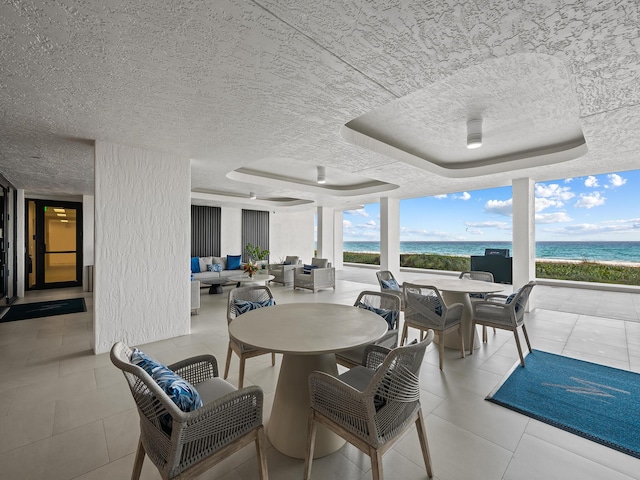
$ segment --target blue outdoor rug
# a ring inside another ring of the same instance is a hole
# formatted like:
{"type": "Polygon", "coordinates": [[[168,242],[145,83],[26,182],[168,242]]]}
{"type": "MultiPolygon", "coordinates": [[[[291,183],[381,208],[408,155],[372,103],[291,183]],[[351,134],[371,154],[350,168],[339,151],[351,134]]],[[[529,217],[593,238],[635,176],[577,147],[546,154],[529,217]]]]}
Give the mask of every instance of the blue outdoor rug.
{"type": "Polygon", "coordinates": [[[0,318],[0,323],[27,319],[38,318],[57,315],[85,312],[86,308],[84,298],[75,298],[71,299],[38,302],[14,305],[9,307],[0,318]]]}
{"type": "Polygon", "coordinates": [[[523,369],[519,363],[499,388],[486,398],[490,401],[554,426],[584,437],[640,459],[640,374],[535,350],[525,358],[526,365],[523,369]]]}

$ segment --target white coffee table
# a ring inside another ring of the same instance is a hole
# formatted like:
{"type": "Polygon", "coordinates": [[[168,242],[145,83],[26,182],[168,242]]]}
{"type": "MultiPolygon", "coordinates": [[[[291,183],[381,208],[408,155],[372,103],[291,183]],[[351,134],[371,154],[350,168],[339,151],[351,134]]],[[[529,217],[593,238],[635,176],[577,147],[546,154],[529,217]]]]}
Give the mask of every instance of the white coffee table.
{"type": "Polygon", "coordinates": [[[244,285],[251,285],[253,284],[264,285],[275,278],[274,275],[262,274],[256,274],[252,277],[246,274],[227,277],[229,280],[237,283],[237,287],[244,285]]]}
{"type": "MultiPolygon", "coordinates": [[[[262,349],[283,354],[283,358],[271,413],[267,428],[267,434],[273,446],[283,454],[296,458],[305,458],[309,407],[308,376],[314,371],[322,371],[337,376],[337,367],[334,352],[351,349],[374,342],[383,336],[387,330],[386,320],[372,312],[355,306],[324,303],[296,303],[292,304],[280,304],[250,311],[235,318],[229,325],[229,332],[232,337],[243,343],[262,349]]],[[[321,457],[337,451],[346,442],[340,437],[319,424],[316,437],[314,456],[321,457]]]]}

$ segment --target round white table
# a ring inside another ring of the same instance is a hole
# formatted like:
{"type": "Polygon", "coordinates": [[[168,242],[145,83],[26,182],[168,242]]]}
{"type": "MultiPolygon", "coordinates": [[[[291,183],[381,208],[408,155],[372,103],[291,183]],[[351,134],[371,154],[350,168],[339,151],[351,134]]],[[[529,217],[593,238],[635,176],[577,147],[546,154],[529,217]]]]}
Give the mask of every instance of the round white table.
{"type": "Polygon", "coordinates": [[[260,284],[264,285],[275,278],[274,275],[262,274],[256,274],[251,278],[248,274],[241,274],[243,275],[230,276],[228,279],[233,282],[237,282],[237,287],[244,285],[260,284]]]}
{"type": "MultiPolygon", "coordinates": [[[[280,304],[250,311],[235,318],[229,326],[230,335],[241,342],[258,348],[284,354],[281,366],[270,419],[267,425],[267,434],[273,446],[283,454],[296,458],[305,458],[306,449],[309,406],[308,377],[314,371],[322,371],[337,376],[337,367],[334,352],[353,348],[371,343],[382,337],[387,330],[386,321],[373,312],[352,306],[326,303],[296,303],[292,304],[280,304]]],[[[337,451],[346,442],[340,437],[319,425],[317,432],[314,457],[321,457],[337,451]]]]}
{"type": "MultiPolygon", "coordinates": [[[[457,278],[425,278],[415,280],[409,283],[424,286],[435,286],[440,292],[446,304],[463,303],[462,323],[463,337],[466,348],[469,346],[472,324],[473,311],[469,294],[481,294],[502,292],[505,288],[504,285],[500,284],[476,280],[465,278],[461,279],[457,278]]],[[[453,332],[445,336],[445,347],[457,349],[460,350],[460,341],[457,332],[453,332]]],[[[474,349],[479,349],[481,344],[476,330],[474,342],[474,349]]]]}

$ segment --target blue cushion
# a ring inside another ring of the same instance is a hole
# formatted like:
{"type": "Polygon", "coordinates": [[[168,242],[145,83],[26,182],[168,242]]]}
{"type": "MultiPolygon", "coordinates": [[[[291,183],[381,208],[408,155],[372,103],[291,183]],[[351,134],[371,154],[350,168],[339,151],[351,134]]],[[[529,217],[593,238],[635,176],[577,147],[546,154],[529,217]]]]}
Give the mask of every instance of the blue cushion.
{"type": "MultiPolygon", "coordinates": [[[[509,295],[505,301],[505,304],[510,304],[512,301],[520,291],[520,289],[518,289],[515,291],[510,295],[509,295]]],[[[520,305],[516,305],[515,310],[518,311],[520,307],[520,305]]]]}
{"type": "Polygon", "coordinates": [[[285,261],[284,263],[283,261],[283,265],[290,265],[293,263],[289,262],[285,261]]]}
{"type": "Polygon", "coordinates": [[[275,305],[275,300],[271,298],[266,300],[257,302],[253,302],[245,300],[233,300],[236,308],[236,314],[240,315],[249,311],[264,307],[275,305]]]}
{"type": "Polygon", "coordinates": [[[224,269],[223,268],[222,264],[218,263],[214,263],[213,266],[213,272],[220,272],[224,269]]]}
{"type": "Polygon", "coordinates": [[[236,270],[241,268],[241,255],[227,255],[227,270],[236,270]]]}
{"type": "Polygon", "coordinates": [[[199,258],[197,257],[191,257],[191,272],[194,273],[200,273],[199,258]]]}
{"type": "Polygon", "coordinates": [[[303,267],[303,273],[306,274],[311,274],[311,270],[316,269],[319,267],[315,265],[310,265],[304,264],[303,267]]]}
{"type": "Polygon", "coordinates": [[[399,311],[395,310],[380,309],[363,303],[359,302],[357,306],[371,311],[381,316],[387,323],[389,329],[394,329],[399,315],[399,311]]]}
{"type": "Polygon", "coordinates": [[[135,349],[131,358],[132,363],[136,364],[148,373],[182,411],[188,412],[196,409],[202,407],[203,403],[198,392],[194,386],[164,365],[152,359],[138,349],[135,349]]]}
{"type": "Polygon", "coordinates": [[[400,286],[399,285],[395,279],[392,279],[388,280],[381,280],[381,284],[384,290],[385,289],[396,290],[400,290],[400,286]]]}

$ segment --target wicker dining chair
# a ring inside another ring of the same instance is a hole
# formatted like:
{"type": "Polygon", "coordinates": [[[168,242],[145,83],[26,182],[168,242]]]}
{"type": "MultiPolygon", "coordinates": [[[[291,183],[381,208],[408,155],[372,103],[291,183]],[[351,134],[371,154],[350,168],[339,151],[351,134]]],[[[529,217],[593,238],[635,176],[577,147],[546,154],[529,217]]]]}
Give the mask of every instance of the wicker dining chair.
{"type": "MultiPolygon", "coordinates": [[[[260,308],[275,304],[275,300],[269,287],[261,285],[250,285],[229,290],[227,308],[227,319],[228,325],[238,316],[249,310],[260,308]]],[[[224,379],[227,379],[233,351],[238,355],[240,364],[239,369],[238,389],[243,387],[246,359],[266,354],[271,354],[272,360],[272,366],[275,366],[275,353],[248,346],[238,341],[229,335],[229,341],[225,366],[224,379]]]]}
{"type": "MultiPolygon", "coordinates": [[[[362,291],[358,296],[354,304],[355,307],[367,309],[375,312],[387,321],[388,325],[388,330],[385,335],[372,344],[384,346],[391,349],[397,347],[398,343],[399,324],[400,314],[400,300],[397,296],[387,292],[367,291],[362,291]]],[[[346,367],[351,368],[362,364],[364,353],[367,345],[352,349],[335,353],[337,363],[346,367]]]]}
{"type": "Polygon", "coordinates": [[[387,451],[415,424],[426,469],[429,477],[433,476],[431,461],[420,402],[419,373],[427,346],[433,341],[434,333],[429,331],[424,341],[392,350],[376,345],[369,345],[362,365],[349,370],[338,377],[322,372],[313,372],[309,378],[310,405],[307,444],[304,472],[304,480],[310,480],[315,443],[317,424],[323,425],[346,440],[371,458],[373,480],[383,480],[382,456],[387,451]]]}
{"type": "Polygon", "coordinates": [[[194,479],[213,466],[248,444],[255,442],[258,459],[259,474],[260,480],[268,480],[264,430],[262,419],[263,411],[263,393],[260,387],[255,386],[239,389],[219,378],[216,357],[209,355],[201,355],[180,361],[167,367],[192,385],[197,391],[202,401],[202,406],[191,411],[182,411],[156,380],[140,366],[132,362],[133,350],[120,341],[113,345],[110,354],[112,363],[123,372],[135,402],[140,419],[140,436],[131,479],[139,480],[145,456],[149,457],[164,480],[173,479],[194,479]]]}
{"type": "Polygon", "coordinates": [[[462,326],[463,303],[457,303],[446,305],[439,290],[434,286],[426,286],[403,282],[403,288],[404,302],[405,306],[404,323],[400,344],[404,344],[408,337],[408,327],[419,329],[421,333],[430,329],[438,336],[439,352],[439,369],[443,370],[444,354],[444,335],[457,329],[460,340],[461,357],[465,358],[464,342],[462,326]]]}
{"type": "MultiPolygon", "coordinates": [[[[465,271],[460,273],[459,278],[464,280],[464,278],[492,283],[494,282],[494,277],[491,272],[479,271],[465,271]]],[[[485,299],[487,294],[485,293],[471,293],[469,295],[471,303],[481,301],[485,299]]],[[[487,335],[487,327],[483,325],[482,336],[482,340],[485,344],[488,338],[487,335]]],[[[494,335],[497,329],[493,328],[494,335]]]]}
{"type": "Polygon", "coordinates": [[[535,281],[531,281],[510,295],[488,294],[485,300],[473,303],[473,319],[470,343],[470,355],[473,352],[474,334],[477,325],[488,326],[512,331],[514,335],[515,340],[522,367],[526,366],[518,334],[518,327],[522,328],[523,333],[529,352],[532,351],[524,320],[525,309],[531,292],[536,283],[535,281]]]}
{"type": "Polygon", "coordinates": [[[376,275],[380,288],[381,292],[390,293],[399,297],[401,302],[401,310],[404,307],[403,302],[402,287],[395,278],[392,272],[387,270],[376,271],[376,275]]]}

